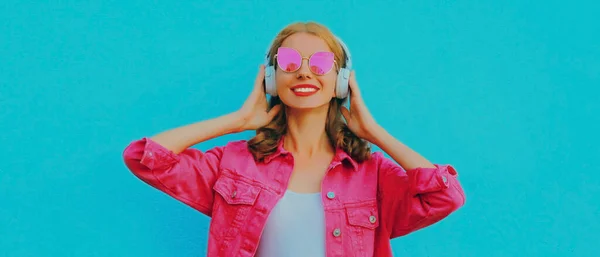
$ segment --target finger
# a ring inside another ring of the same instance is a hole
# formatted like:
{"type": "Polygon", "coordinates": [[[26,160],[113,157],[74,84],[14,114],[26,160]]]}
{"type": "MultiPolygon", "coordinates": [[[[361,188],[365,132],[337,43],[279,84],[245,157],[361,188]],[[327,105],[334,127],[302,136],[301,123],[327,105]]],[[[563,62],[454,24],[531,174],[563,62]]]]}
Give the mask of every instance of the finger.
{"type": "Polygon", "coordinates": [[[263,87],[263,84],[265,76],[265,69],[264,65],[261,64],[259,67],[259,70],[255,80],[255,88],[257,88],[258,89],[263,87]]]}
{"type": "Polygon", "coordinates": [[[348,109],[344,106],[343,105],[340,109],[341,112],[346,121],[349,121],[350,119],[350,114],[348,109]]]}
{"type": "Polygon", "coordinates": [[[249,95],[249,98],[253,99],[257,99],[261,97],[261,95],[264,95],[265,90],[263,85],[264,75],[264,65],[261,64],[259,67],[259,70],[257,74],[255,79],[254,86],[251,91],[249,95]]]}
{"type": "Polygon", "coordinates": [[[275,119],[273,118],[280,112],[282,107],[281,106],[279,103],[278,105],[277,105],[272,108],[271,109],[268,113],[269,120],[275,119]]]}
{"type": "Polygon", "coordinates": [[[360,90],[359,92],[358,84],[356,80],[355,71],[351,71],[349,79],[349,85],[351,92],[354,96],[360,95],[360,90]]]}

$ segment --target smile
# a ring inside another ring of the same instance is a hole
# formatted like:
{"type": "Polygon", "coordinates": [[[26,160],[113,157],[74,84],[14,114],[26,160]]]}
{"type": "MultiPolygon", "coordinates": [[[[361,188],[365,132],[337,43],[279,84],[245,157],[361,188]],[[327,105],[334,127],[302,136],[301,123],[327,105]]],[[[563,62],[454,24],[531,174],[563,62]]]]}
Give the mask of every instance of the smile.
{"type": "Polygon", "coordinates": [[[317,92],[320,89],[316,86],[311,84],[299,84],[301,85],[297,85],[291,88],[292,92],[297,96],[309,96],[317,92]]]}
{"type": "Polygon", "coordinates": [[[318,90],[314,88],[294,88],[296,89],[291,89],[295,92],[314,92],[318,90]]]}

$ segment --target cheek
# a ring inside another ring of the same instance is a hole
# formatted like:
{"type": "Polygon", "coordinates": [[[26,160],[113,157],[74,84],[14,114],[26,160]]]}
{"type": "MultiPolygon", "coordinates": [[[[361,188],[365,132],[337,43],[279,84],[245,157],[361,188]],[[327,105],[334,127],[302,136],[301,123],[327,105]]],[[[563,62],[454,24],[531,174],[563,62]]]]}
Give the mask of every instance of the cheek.
{"type": "Polygon", "coordinates": [[[323,87],[323,91],[324,90],[328,92],[335,92],[336,82],[337,75],[334,74],[332,75],[329,74],[325,76],[319,78],[319,81],[323,87]]]}
{"type": "Polygon", "coordinates": [[[287,74],[289,73],[277,72],[275,78],[277,87],[285,87],[290,84],[291,84],[293,79],[294,79],[293,75],[287,74]]]}

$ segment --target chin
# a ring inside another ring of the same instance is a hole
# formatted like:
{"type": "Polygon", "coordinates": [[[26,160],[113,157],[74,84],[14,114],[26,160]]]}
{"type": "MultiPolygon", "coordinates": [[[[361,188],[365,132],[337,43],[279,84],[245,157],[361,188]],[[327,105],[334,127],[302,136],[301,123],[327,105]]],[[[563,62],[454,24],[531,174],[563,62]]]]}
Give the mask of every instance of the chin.
{"type": "Polygon", "coordinates": [[[292,109],[303,110],[307,110],[319,108],[324,106],[324,104],[313,104],[301,103],[295,104],[297,103],[293,103],[291,104],[287,104],[285,105],[292,109]]]}

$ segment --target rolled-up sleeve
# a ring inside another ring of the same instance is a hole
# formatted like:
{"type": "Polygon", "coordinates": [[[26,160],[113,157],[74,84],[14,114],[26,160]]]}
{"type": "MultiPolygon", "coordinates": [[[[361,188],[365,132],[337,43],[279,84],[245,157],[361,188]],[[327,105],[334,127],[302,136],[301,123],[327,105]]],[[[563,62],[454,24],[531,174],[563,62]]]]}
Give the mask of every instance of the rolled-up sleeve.
{"type": "Polygon", "coordinates": [[[443,219],[464,205],[466,200],[464,191],[457,178],[457,171],[450,165],[434,164],[435,168],[417,168],[408,170],[404,169],[394,161],[378,153],[379,173],[379,190],[383,223],[390,235],[390,239],[405,235],[433,224],[443,219]]]}
{"type": "Polygon", "coordinates": [[[146,183],[191,207],[210,217],[212,212],[213,192],[213,186],[218,176],[218,172],[223,151],[223,147],[216,147],[204,152],[193,148],[189,148],[178,154],[176,154],[148,138],[142,138],[131,143],[126,147],[123,153],[124,162],[128,169],[137,177],[146,183]]]}

